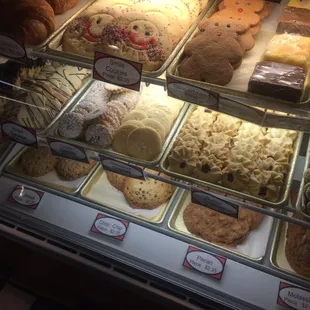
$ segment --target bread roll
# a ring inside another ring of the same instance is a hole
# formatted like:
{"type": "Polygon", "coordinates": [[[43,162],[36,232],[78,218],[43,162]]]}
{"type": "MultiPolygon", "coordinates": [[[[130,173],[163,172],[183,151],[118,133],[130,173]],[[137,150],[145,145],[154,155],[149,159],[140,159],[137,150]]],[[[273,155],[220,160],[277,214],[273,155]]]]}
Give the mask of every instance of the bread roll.
{"type": "Polygon", "coordinates": [[[17,38],[23,39],[26,45],[37,45],[43,43],[53,32],[55,27],[54,20],[54,12],[51,6],[44,0],[12,0],[1,6],[0,15],[0,32],[8,33],[17,38]]]}
{"type": "Polygon", "coordinates": [[[78,0],[46,0],[51,6],[53,9],[55,14],[62,14],[68,10],[76,6],[78,0]]]}

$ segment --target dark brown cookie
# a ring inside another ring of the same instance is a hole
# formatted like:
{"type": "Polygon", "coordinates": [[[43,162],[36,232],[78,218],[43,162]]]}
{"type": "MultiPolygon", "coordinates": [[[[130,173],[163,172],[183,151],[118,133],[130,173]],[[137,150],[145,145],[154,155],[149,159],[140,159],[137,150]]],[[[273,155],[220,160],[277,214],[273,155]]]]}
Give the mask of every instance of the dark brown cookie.
{"type": "Polygon", "coordinates": [[[234,67],[241,63],[243,54],[242,48],[241,47],[237,40],[238,36],[236,32],[225,27],[214,27],[213,22],[206,20],[203,26],[204,32],[201,32],[193,38],[190,42],[186,44],[179,67],[179,75],[186,78],[219,85],[225,85],[229,83],[232,78],[234,67]]]}
{"type": "Polygon", "coordinates": [[[49,148],[43,148],[37,149],[29,148],[26,152],[22,154],[20,161],[20,165],[23,171],[26,175],[34,177],[38,177],[43,176],[52,171],[56,165],[58,160],[57,157],[52,155],[49,148]]]}

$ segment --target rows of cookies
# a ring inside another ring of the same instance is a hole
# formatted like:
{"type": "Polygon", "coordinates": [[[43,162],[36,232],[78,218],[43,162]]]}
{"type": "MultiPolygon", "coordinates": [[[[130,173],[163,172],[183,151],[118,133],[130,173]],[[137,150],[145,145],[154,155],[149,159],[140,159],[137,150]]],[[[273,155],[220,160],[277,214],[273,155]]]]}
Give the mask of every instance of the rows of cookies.
{"type": "Polygon", "coordinates": [[[202,107],[196,107],[181,130],[168,157],[169,170],[184,175],[190,176],[208,182],[218,184],[234,190],[244,192],[259,198],[274,202],[278,201],[281,189],[284,184],[285,175],[289,172],[290,157],[293,152],[294,144],[298,132],[280,129],[265,128],[222,114],[210,111],[202,107]]]}
{"type": "Polygon", "coordinates": [[[294,0],[291,0],[285,8],[278,24],[277,33],[271,40],[268,45],[264,54],[262,62],[257,63],[248,85],[248,91],[292,102],[298,102],[302,100],[304,90],[307,84],[306,79],[310,66],[310,5],[306,1],[302,2],[294,0]]]}
{"type": "MultiPolygon", "coordinates": [[[[8,120],[29,128],[42,129],[48,126],[72,97],[82,86],[83,82],[90,74],[89,70],[66,65],[53,61],[49,61],[44,64],[40,64],[37,66],[23,68],[19,66],[13,66],[9,84],[11,92],[7,99],[2,99],[0,108],[1,116],[8,120]]],[[[6,68],[10,71],[10,64],[2,66],[7,73],[6,68]]],[[[2,91],[8,91],[4,87],[2,91]]]]}
{"type": "Polygon", "coordinates": [[[164,143],[183,105],[180,101],[167,97],[163,89],[159,87],[149,87],[144,89],[141,94],[125,89],[96,81],[92,86],[86,95],[78,104],[72,112],[68,113],[61,118],[58,125],[58,133],[61,137],[83,141],[104,148],[111,148],[115,151],[135,158],[150,161],[156,158],[161,151],[164,143]]]}
{"type": "Polygon", "coordinates": [[[178,67],[178,72],[181,77],[219,85],[227,85],[232,79],[234,70],[238,69],[246,52],[250,51],[255,45],[254,37],[260,32],[262,25],[261,21],[271,13],[272,7],[269,3],[262,0],[223,0],[219,5],[219,11],[213,14],[210,18],[206,18],[201,21],[198,26],[198,30],[193,39],[186,44],[178,67]]]}
{"type": "Polygon", "coordinates": [[[98,0],[76,18],[68,27],[63,36],[62,43],[65,52],[81,55],[89,57],[93,57],[95,50],[98,50],[110,54],[142,63],[144,71],[153,71],[159,69],[198,16],[200,11],[207,5],[208,0],[141,0],[137,1],[121,0],[98,0]]]}
{"type": "Polygon", "coordinates": [[[42,177],[48,174],[55,170],[58,176],[61,180],[69,181],[73,181],[89,174],[96,163],[95,161],[91,160],[89,164],[76,161],[70,159],[62,158],[57,157],[52,154],[49,148],[45,147],[42,147],[38,149],[28,148],[20,157],[18,165],[26,176],[33,177],[42,177]]]}

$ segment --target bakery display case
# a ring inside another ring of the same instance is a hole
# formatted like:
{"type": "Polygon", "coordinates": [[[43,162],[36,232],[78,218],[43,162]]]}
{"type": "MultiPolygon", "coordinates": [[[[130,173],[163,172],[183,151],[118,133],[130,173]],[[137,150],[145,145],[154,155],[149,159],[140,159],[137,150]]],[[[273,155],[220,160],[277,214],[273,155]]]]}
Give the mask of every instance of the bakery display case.
{"type": "Polygon", "coordinates": [[[269,2],[264,0],[152,1],[28,1],[24,0],[19,7],[6,6],[5,15],[22,9],[26,17],[38,12],[39,3],[44,2],[44,14],[49,14],[49,32],[38,26],[38,41],[33,44],[35,26],[22,20],[13,30],[7,18],[0,21],[0,43],[12,38],[26,50],[27,57],[21,61],[0,44],[0,73],[0,114],[2,137],[0,148],[0,230],[8,236],[100,272],[112,275],[136,288],[142,288],[190,309],[280,309],[284,308],[303,309],[310,307],[309,256],[309,187],[310,181],[309,106],[310,28],[310,4],[306,1],[269,2]]]}

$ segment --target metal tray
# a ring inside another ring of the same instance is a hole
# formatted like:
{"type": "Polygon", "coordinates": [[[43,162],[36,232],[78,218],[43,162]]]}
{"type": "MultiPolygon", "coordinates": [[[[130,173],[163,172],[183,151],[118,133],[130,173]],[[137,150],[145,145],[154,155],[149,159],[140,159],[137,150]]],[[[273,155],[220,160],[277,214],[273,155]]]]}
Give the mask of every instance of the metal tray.
{"type": "MultiPolygon", "coordinates": [[[[68,22],[63,27],[59,28],[57,32],[53,38],[48,44],[47,48],[46,53],[57,57],[65,62],[70,62],[78,65],[83,67],[86,63],[88,66],[86,67],[92,67],[93,62],[93,58],[88,57],[69,53],[62,51],[62,38],[68,24],[69,23],[74,20],[76,16],[75,16],[68,20],[68,22]]],[[[205,16],[212,7],[215,0],[209,0],[208,5],[200,13],[198,17],[168,57],[164,63],[161,68],[155,71],[143,71],[143,76],[149,77],[153,78],[158,77],[164,73],[183,46],[185,44],[196,28],[201,19],[205,16]]]]}
{"type": "MultiPolygon", "coordinates": [[[[178,76],[178,68],[183,52],[183,48],[177,56],[173,61],[171,65],[167,71],[167,76],[169,76],[185,83],[205,89],[221,95],[224,95],[223,98],[228,99],[232,96],[234,101],[238,101],[240,98],[240,102],[248,105],[257,106],[268,108],[268,102],[272,102],[272,105],[278,104],[279,106],[284,105],[288,105],[292,107],[298,107],[302,104],[310,103],[310,99],[309,97],[301,103],[295,103],[257,94],[245,91],[229,88],[229,86],[221,86],[213,84],[189,79],[178,76]]],[[[277,23],[275,23],[274,34],[276,33],[276,27],[277,23]]],[[[217,0],[216,5],[218,5],[221,0],[217,0]]],[[[254,53],[254,51],[250,51],[250,53],[254,53]]],[[[240,67],[242,69],[242,63],[240,67]]],[[[280,5],[279,3],[275,5],[280,5]]]]}
{"type": "MultiPolygon", "coordinates": [[[[111,149],[105,149],[98,146],[86,143],[86,142],[69,139],[58,136],[58,124],[59,118],[53,122],[53,126],[50,126],[48,134],[51,137],[63,142],[65,142],[90,150],[116,158],[136,164],[150,167],[158,164],[163,156],[165,152],[165,150],[168,146],[174,135],[180,123],[182,122],[183,118],[187,111],[190,105],[185,102],[169,133],[163,145],[162,150],[158,156],[154,160],[150,161],[140,160],[141,159],[136,159],[127,155],[121,154],[116,152],[111,149]]],[[[71,105],[69,109],[65,112],[71,112],[78,104],[76,105],[71,105]]],[[[81,100],[87,95],[86,91],[80,99],[81,100]]]]}
{"type": "Polygon", "coordinates": [[[207,182],[188,176],[173,172],[168,169],[168,157],[170,153],[173,148],[174,143],[179,134],[179,133],[195,107],[193,104],[188,110],[181,123],[173,138],[168,146],[161,162],[160,163],[160,167],[166,174],[178,179],[184,180],[192,184],[196,184],[204,187],[208,187],[212,189],[248,200],[257,202],[257,203],[274,208],[279,208],[285,204],[289,197],[290,189],[293,182],[293,177],[295,165],[297,160],[300,148],[302,141],[303,133],[299,133],[297,138],[294,143],[294,152],[291,157],[290,165],[290,169],[288,173],[285,177],[284,184],[281,189],[280,194],[280,198],[278,202],[273,202],[258,198],[251,195],[243,193],[224,187],[220,185],[207,182]]]}
{"type": "Polygon", "coordinates": [[[189,236],[194,239],[209,245],[212,245],[221,248],[238,255],[255,261],[261,261],[265,254],[269,237],[273,223],[274,219],[272,217],[265,215],[263,220],[259,227],[260,231],[252,231],[248,237],[243,243],[242,245],[239,245],[239,249],[232,247],[231,248],[220,245],[207,241],[200,237],[189,232],[186,227],[183,220],[183,213],[185,208],[190,202],[190,191],[184,191],[183,193],[175,203],[175,207],[171,216],[168,223],[168,228],[182,235],[189,236]],[[260,253],[252,256],[248,254],[242,253],[242,251],[246,252],[249,251],[249,244],[253,245],[253,248],[251,250],[264,252],[262,254],[260,253]],[[256,236],[250,241],[249,237],[256,232],[256,236]],[[248,245],[243,249],[242,248],[248,241],[248,245]],[[258,249],[262,244],[263,246],[259,251],[258,249]]]}
{"type": "Polygon", "coordinates": [[[159,207],[153,210],[142,210],[137,211],[131,208],[127,202],[123,194],[118,190],[113,187],[108,180],[102,166],[99,166],[96,170],[92,176],[87,182],[82,189],[80,195],[85,199],[115,210],[119,211],[123,213],[143,220],[149,222],[158,224],[162,223],[163,220],[170,206],[174,205],[175,201],[179,195],[181,189],[176,188],[170,200],[166,202],[159,207]],[[99,196],[95,197],[89,194],[92,188],[101,178],[103,178],[99,184],[101,185],[99,196]]]}
{"type": "MultiPolygon", "coordinates": [[[[306,201],[305,196],[303,192],[304,185],[304,178],[302,177],[301,183],[299,188],[297,200],[296,205],[296,209],[298,214],[304,219],[310,222],[310,213],[309,215],[306,211],[306,201]]],[[[308,144],[307,153],[305,159],[305,165],[303,174],[308,167],[309,169],[310,161],[310,140],[308,144]]]]}
{"type": "Polygon", "coordinates": [[[23,147],[20,151],[15,154],[15,155],[5,167],[4,170],[8,173],[14,175],[27,181],[32,181],[30,182],[41,184],[54,189],[73,195],[77,194],[79,191],[88,180],[94,172],[98,165],[98,163],[94,166],[90,173],[86,176],[73,181],[64,181],[57,177],[55,170],[44,176],[40,177],[33,177],[25,175],[22,170],[19,166],[19,162],[22,155],[27,149],[27,147],[23,147]],[[54,173],[56,176],[53,175],[54,181],[49,180],[45,180],[47,175],[54,173]],[[71,187],[68,185],[71,184],[71,187]]]}
{"type": "Polygon", "coordinates": [[[293,275],[294,277],[298,277],[307,281],[309,281],[310,278],[305,277],[296,273],[290,266],[285,254],[286,239],[286,235],[288,223],[286,221],[282,221],[278,220],[275,235],[273,242],[272,247],[270,258],[270,261],[273,267],[279,270],[284,271],[289,274],[293,275]]]}

